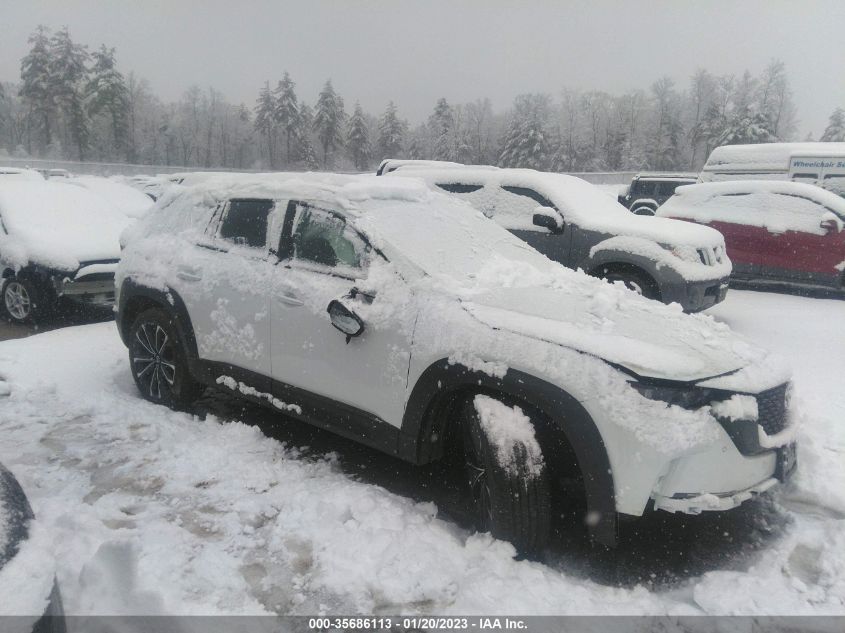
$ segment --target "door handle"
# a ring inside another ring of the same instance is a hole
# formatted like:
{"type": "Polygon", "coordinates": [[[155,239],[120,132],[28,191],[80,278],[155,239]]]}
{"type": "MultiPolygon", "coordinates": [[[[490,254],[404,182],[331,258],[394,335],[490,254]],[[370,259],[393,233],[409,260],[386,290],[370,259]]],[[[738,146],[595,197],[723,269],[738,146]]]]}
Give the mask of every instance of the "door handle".
{"type": "Polygon", "coordinates": [[[176,276],[181,279],[186,281],[193,282],[199,281],[203,278],[199,270],[194,268],[185,267],[181,267],[176,271],[176,276]]]}
{"type": "Polygon", "coordinates": [[[282,294],[277,297],[277,301],[283,304],[290,306],[300,306],[304,305],[304,302],[295,296],[288,294],[282,294]]]}

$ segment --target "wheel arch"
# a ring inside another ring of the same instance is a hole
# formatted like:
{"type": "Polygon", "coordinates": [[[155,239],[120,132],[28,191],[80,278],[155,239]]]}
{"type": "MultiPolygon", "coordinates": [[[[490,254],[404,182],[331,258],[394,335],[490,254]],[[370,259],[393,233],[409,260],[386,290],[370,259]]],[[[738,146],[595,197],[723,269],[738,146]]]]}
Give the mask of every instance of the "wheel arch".
{"type": "Polygon", "coordinates": [[[410,396],[403,420],[399,451],[409,460],[420,464],[434,461],[442,456],[450,424],[454,424],[455,406],[472,393],[486,393],[503,396],[509,400],[524,404],[540,413],[562,437],[572,450],[577,460],[587,499],[588,512],[591,519],[588,526],[592,537],[600,543],[611,546],[616,544],[617,519],[613,476],[608,455],[602,436],[589,414],[577,399],[559,387],[529,374],[509,368],[503,378],[491,375],[442,359],[427,367],[416,382],[410,396]]]}

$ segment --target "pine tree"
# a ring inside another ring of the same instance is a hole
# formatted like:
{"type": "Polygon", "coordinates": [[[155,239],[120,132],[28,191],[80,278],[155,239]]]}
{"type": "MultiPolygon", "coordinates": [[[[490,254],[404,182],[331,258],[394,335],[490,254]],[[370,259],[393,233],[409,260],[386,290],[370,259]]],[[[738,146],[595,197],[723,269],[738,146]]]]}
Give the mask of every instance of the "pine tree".
{"type": "Polygon", "coordinates": [[[736,113],[731,117],[722,133],[716,140],[716,146],[739,144],[750,144],[774,142],[779,140],[771,130],[771,122],[767,116],[761,113],[745,110],[736,113]]]}
{"type": "Polygon", "coordinates": [[[365,171],[368,167],[371,157],[371,150],[369,138],[369,132],[360,103],[356,102],[353,113],[349,120],[346,144],[347,149],[356,169],[360,171],[365,171]]]}
{"type": "MultiPolygon", "coordinates": [[[[50,54],[50,41],[49,30],[40,24],[36,30],[29,38],[30,50],[21,62],[21,85],[19,93],[28,107],[31,119],[30,124],[41,132],[41,148],[44,149],[53,142],[53,121],[55,114],[55,104],[52,91],[54,86],[50,76],[51,59],[50,54]]],[[[31,154],[32,150],[31,144],[28,149],[31,154]]]]}
{"type": "Polygon", "coordinates": [[[88,115],[95,116],[104,113],[108,116],[110,125],[112,149],[121,155],[125,154],[127,134],[128,104],[128,92],[123,75],[116,69],[115,54],[115,49],[102,45],[99,50],[93,54],[94,63],[91,72],[91,78],[88,83],[86,91],[88,98],[88,115]]]}
{"type": "Polygon", "coordinates": [[[822,135],[819,141],[828,142],[845,142],[845,111],[841,108],[836,108],[829,118],[829,122],[822,135]]]}
{"type": "Polygon", "coordinates": [[[293,144],[299,132],[300,121],[298,100],[295,91],[295,83],[291,80],[289,73],[285,71],[283,78],[278,84],[274,92],[276,100],[275,113],[275,120],[285,137],[286,164],[290,164],[292,159],[292,152],[293,144]]]}
{"type": "Polygon", "coordinates": [[[407,129],[407,122],[398,118],[397,109],[393,101],[390,101],[385,111],[379,120],[378,129],[378,153],[382,159],[387,158],[396,157],[401,154],[407,129]]]}
{"type": "Polygon", "coordinates": [[[454,128],[454,118],[451,106],[447,102],[445,98],[440,98],[437,102],[433,113],[429,118],[429,126],[433,140],[433,150],[432,152],[434,160],[453,160],[453,153],[452,136],[454,128]]]}
{"type": "Polygon", "coordinates": [[[550,99],[547,95],[536,94],[517,95],[514,104],[514,108],[505,133],[499,158],[499,165],[505,167],[521,167],[542,170],[547,168],[550,162],[549,139],[547,131],[550,99]]]}
{"type": "Polygon", "coordinates": [[[323,165],[328,168],[328,158],[329,153],[344,145],[343,130],[346,118],[343,101],[341,97],[336,93],[332,85],[331,80],[327,80],[318,98],[312,127],[317,134],[323,149],[323,165]]]}
{"type": "Polygon", "coordinates": [[[275,134],[276,130],[275,119],[276,104],[269,87],[269,81],[266,82],[259,95],[254,109],[255,115],[254,128],[265,137],[268,150],[268,154],[269,166],[272,171],[274,167],[275,141],[275,134]]]}
{"type": "Polygon", "coordinates": [[[84,104],[84,90],[88,73],[87,63],[89,56],[85,46],[74,43],[71,38],[68,29],[65,27],[53,35],[50,41],[50,57],[49,76],[51,83],[51,90],[65,126],[65,138],[76,147],[79,160],[83,162],[88,147],[90,134],[89,121],[84,104]]]}
{"type": "Polygon", "coordinates": [[[311,131],[313,126],[314,118],[312,110],[306,103],[301,103],[299,111],[299,124],[297,132],[297,160],[300,161],[305,168],[311,171],[318,170],[320,167],[311,139],[311,131]]]}

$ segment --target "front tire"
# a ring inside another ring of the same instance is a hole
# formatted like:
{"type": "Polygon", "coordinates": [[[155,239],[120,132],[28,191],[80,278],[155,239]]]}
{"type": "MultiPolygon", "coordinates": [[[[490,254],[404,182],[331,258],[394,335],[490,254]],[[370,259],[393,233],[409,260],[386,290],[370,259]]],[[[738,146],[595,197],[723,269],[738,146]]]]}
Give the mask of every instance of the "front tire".
{"type": "Polygon", "coordinates": [[[2,286],[2,299],[1,304],[5,317],[12,322],[18,324],[26,324],[41,321],[51,314],[53,306],[49,292],[30,279],[25,277],[13,276],[4,280],[2,286]]]}
{"type": "Polygon", "coordinates": [[[601,273],[602,278],[611,283],[620,281],[629,289],[649,299],[659,300],[660,294],[656,284],[648,275],[634,270],[625,270],[603,269],[601,273]]]}
{"type": "MultiPolygon", "coordinates": [[[[474,402],[474,398],[470,398],[461,406],[466,485],[474,510],[475,527],[478,531],[489,532],[495,537],[511,542],[520,553],[526,555],[536,555],[544,549],[549,539],[551,519],[551,501],[547,470],[544,466],[539,474],[531,468],[525,446],[517,442],[513,447],[511,467],[506,469],[497,459],[497,451],[494,441],[484,429],[474,402]]],[[[536,420],[530,415],[532,425],[536,428],[536,420]]]]}
{"type": "Polygon", "coordinates": [[[184,348],[179,339],[172,317],[160,308],[150,308],[139,315],[130,327],[128,341],[130,368],[135,383],[144,398],[152,402],[177,409],[187,407],[201,395],[204,387],[193,378],[190,373],[184,348]]]}

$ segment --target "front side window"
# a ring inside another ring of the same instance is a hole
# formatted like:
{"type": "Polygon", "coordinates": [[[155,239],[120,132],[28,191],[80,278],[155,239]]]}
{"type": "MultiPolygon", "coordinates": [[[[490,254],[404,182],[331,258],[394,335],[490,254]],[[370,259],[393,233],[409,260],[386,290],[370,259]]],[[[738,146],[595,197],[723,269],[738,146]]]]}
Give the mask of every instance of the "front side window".
{"type": "Polygon", "coordinates": [[[291,241],[292,250],[288,249],[288,255],[299,262],[336,269],[359,269],[365,267],[368,257],[369,247],[360,235],[348,226],[343,217],[326,210],[300,203],[296,205],[293,231],[291,241]]]}
{"type": "Polygon", "coordinates": [[[274,203],[270,200],[262,200],[250,199],[248,200],[231,200],[229,204],[219,230],[219,237],[234,244],[257,248],[265,248],[267,240],[268,217],[274,203]]]}
{"type": "Polygon", "coordinates": [[[503,186],[502,189],[517,196],[521,196],[530,199],[536,203],[533,207],[540,206],[552,208],[556,208],[552,202],[534,190],[526,187],[507,186],[503,186]]]}

